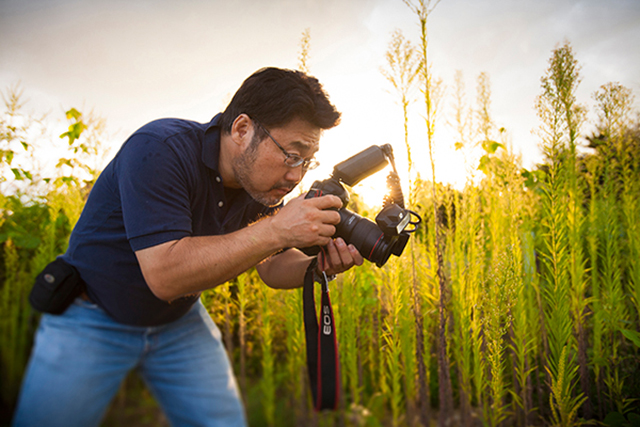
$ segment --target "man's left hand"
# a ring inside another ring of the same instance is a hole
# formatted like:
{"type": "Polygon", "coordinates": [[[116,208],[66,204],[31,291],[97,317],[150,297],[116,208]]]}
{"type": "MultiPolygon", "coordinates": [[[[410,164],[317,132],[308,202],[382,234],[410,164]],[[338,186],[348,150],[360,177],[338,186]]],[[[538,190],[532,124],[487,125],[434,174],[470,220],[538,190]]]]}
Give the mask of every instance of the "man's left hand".
{"type": "Polygon", "coordinates": [[[331,240],[318,255],[318,268],[320,271],[324,270],[327,275],[332,275],[341,273],[351,268],[355,265],[359,266],[363,264],[364,259],[354,245],[350,244],[347,245],[343,239],[338,237],[338,238],[331,240]]]}

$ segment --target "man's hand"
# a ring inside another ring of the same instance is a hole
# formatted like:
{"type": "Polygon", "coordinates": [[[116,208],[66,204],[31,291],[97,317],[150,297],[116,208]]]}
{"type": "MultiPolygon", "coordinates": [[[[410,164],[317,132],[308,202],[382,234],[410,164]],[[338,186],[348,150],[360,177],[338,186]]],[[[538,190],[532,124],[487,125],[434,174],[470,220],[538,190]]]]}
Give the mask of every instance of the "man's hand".
{"type": "MultiPolygon", "coordinates": [[[[364,260],[358,250],[351,244],[347,245],[342,238],[333,239],[336,230],[334,225],[340,222],[340,214],[333,209],[341,209],[342,203],[338,197],[330,195],[307,199],[302,196],[293,199],[276,214],[268,219],[270,228],[285,243],[281,246],[293,248],[302,248],[314,246],[320,246],[324,249],[318,256],[318,273],[323,270],[329,275],[341,273],[357,265],[362,265],[364,260]]],[[[303,278],[311,258],[297,249],[290,249],[267,260],[257,266],[258,271],[264,282],[268,285],[275,288],[294,288],[302,285],[303,278]]]]}
{"type": "Polygon", "coordinates": [[[355,265],[359,266],[363,264],[363,257],[355,247],[354,245],[350,244],[347,245],[342,238],[337,238],[329,242],[318,255],[318,269],[325,272],[328,275],[332,275],[341,273],[349,269],[355,265]]]}
{"type": "Polygon", "coordinates": [[[342,205],[341,200],[336,196],[330,195],[307,199],[302,195],[290,201],[276,214],[270,218],[272,229],[282,241],[282,247],[294,247],[299,248],[328,245],[336,231],[335,227],[340,221],[340,215],[335,209],[339,209],[342,205]]]}
{"type": "Polygon", "coordinates": [[[289,239],[288,246],[300,248],[315,246],[322,246],[323,250],[318,257],[319,269],[330,275],[342,273],[355,265],[363,265],[363,258],[357,249],[351,244],[347,245],[342,238],[332,239],[336,231],[335,226],[340,220],[340,216],[334,209],[342,208],[342,202],[337,196],[329,195],[315,198],[305,199],[303,195],[292,200],[273,217],[273,226],[277,228],[281,234],[289,239]]]}

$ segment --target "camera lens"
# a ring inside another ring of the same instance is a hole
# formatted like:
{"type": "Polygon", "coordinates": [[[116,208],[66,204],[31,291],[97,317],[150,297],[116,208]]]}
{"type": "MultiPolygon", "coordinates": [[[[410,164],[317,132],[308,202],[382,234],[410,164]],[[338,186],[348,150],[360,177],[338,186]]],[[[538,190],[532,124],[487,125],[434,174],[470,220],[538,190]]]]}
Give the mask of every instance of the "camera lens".
{"type": "Polygon", "coordinates": [[[336,232],[335,237],[342,237],[345,241],[354,245],[365,258],[374,263],[379,267],[385,264],[390,256],[396,239],[398,238],[386,236],[374,222],[348,210],[343,208],[338,211],[341,218],[340,222],[336,227],[336,232]]]}

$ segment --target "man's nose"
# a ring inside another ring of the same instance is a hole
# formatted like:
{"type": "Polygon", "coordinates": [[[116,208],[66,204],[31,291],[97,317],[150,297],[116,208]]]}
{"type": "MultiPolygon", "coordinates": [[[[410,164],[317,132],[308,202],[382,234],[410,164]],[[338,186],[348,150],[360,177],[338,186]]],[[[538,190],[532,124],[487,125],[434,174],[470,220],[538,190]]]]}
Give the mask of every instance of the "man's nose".
{"type": "Polygon", "coordinates": [[[292,182],[299,183],[304,175],[304,173],[302,165],[293,168],[289,168],[286,175],[285,174],[285,179],[292,182]]]}

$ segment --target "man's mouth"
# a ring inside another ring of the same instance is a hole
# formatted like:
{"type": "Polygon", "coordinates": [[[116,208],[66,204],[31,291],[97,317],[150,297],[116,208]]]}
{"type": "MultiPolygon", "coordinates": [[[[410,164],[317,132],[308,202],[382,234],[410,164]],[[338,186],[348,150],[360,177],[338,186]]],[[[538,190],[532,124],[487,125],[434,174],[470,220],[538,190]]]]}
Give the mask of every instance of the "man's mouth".
{"type": "Polygon", "coordinates": [[[282,194],[283,196],[288,194],[289,193],[293,190],[293,188],[285,187],[279,187],[275,189],[278,193],[282,194]]]}

